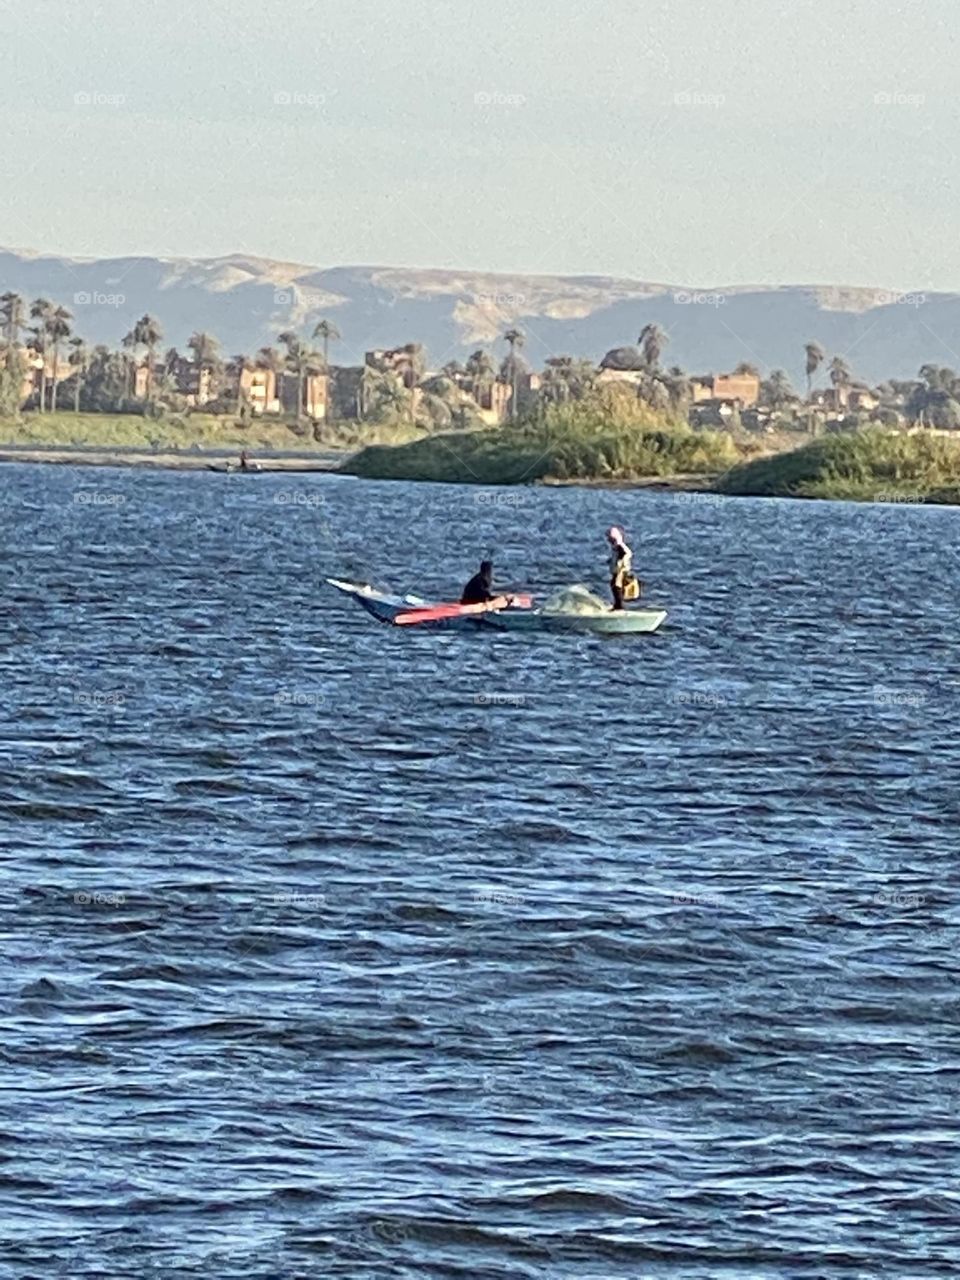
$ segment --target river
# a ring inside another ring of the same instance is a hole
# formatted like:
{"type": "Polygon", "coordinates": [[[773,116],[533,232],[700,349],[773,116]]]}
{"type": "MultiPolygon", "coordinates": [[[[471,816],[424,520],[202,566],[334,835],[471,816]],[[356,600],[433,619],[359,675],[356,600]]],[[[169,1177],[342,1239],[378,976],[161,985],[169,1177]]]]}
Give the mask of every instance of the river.
{"type": "Polygon", "coordinates": [[[954,1277],[960,1272],[958,909],[960,510],[570,489],[481,490],[312,476],[237,476],[10,464],[2,468],[2,989],[4,1002],[0,1265],[11,1276],[531,1278],[555,1280],[954,1277]],[[325,575],[360,577],[449,598],[492,550],[499,581],[539,591],[579,580],[603,589],[604,527],[625,524],[649,601],[670,611],[661,634],[629,638],[432,634],[380,626],[322,584],[325,575]]]}

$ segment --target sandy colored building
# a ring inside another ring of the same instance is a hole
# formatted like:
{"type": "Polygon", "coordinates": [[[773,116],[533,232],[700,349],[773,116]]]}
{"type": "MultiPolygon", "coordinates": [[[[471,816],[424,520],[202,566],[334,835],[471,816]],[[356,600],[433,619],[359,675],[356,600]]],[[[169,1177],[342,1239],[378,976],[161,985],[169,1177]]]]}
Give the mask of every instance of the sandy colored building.
{"type": "Polygon", "coordinates": [[[751,408],[759,402],[761,380],[757,375],[748,373],[732,374],[708,375],[691,378],[692,398],[694,404],[710,401],[728,404],[732,407],[740,409],[751,408]]]}

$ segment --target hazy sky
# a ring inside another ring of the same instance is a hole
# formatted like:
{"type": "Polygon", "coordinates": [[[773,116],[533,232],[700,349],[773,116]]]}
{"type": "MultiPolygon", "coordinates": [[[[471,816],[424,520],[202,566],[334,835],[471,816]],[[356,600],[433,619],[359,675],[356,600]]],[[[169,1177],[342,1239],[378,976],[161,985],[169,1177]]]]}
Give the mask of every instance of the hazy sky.
{"type": "Polygon", "coordinates": [[[0,0],[0,245],[84,255],[217,255],[236,251],[324,266],[369,263],[573,274],[608,274],[699,286],[744,283],[850,283],[905,289],[960,289],[958,44],[960,0],[297,0],[160,0],[154,5],[118,0],[0,0]]]}

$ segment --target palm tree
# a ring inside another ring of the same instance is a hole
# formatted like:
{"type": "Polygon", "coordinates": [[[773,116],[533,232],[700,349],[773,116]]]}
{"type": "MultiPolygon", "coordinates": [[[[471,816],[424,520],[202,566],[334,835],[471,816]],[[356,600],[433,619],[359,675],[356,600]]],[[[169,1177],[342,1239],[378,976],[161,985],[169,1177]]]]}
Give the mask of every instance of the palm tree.
{"type": "Polygon", "coordinates": [[[771,372],[769,379],[762,385],[762,397],[767,406],[775,410],[786,408],[790,403],[796,400],[796,396],[787,373],[781,369],[776,369],[771,372]]]}
{"type": "Polygon", "coordinates": [[[47,397],[47,357],[49,332],[46,325],[52,316],[55,309],[52,303],[43,298],[37,298],[30,306],[30,317],[39,322],[29,329],[31,336],[30,346],[41,360],[40,374],[39,413],[45,412],[47,397]]]}
{"type": "Polygon", "coordinates": [[[146,348],[147,359],[146,396],[148,401],[152,400],[157,347],[163,339],[163,335],[159,322],[149,314],[145,314],[136,324],[133,331],[136,344],[146,348]]]}
{"type": "Polygon", "coordinates": [[[810,342],[805,345],[806,362],[805,367],[807,382],[807,397],[808,403],[812,396],[812,383],[817,372],[825,358],[825,354],[821,346],[815,342],[810,342]]]}
{"type": "Polygon", "coordinates": [[[69,337],[72,331],[71,326],[72,315],[63,306],[57,306],[51,312],[46,322],[46,326],[52,352],[52,364],[51,411],[56,412],[59,372],[60,344],[69,337]]]}
{"type": "Polygon", "coordinates": [[[284,355],[271,346],[266,346],[259,349],[256,359],[257,368],[267,370],[273,374],[273,400],[279,400],[279,381],[286,367],[284,355]]]}
{"type": "Polygon", "coordinates": [[[188,348],[193,354],[195,362],[201,366],[212,366],[219,362],[220,356],[220,343],[215,337],[202,331],[192,334],[187,344],[188,348]]]}
{"type": "Polygon", "coordinates": [[[598,372],[589,360],[567,356],[549,357],[545,363],[542,391],[544,400],[548,402],[561,403],[571,400],[581,399],[593,389],[598,372]]]}
{"type": "Polygon", "coordinates": [[[413,392],[406,386],[402,377],[391,371],[374,371],[368,393],[374,415],[382,420],[398,419],[410,415],[412,420],[413,392]]]}
{"type": "Polygon", "coordinates": [[[652,323],[644,326],[637,340],[644,366],[648,372],[654,373],[658,370],[662,351],[669,338],[657,324],[652,323]]]}
{"type": "Polygon", "coordinates": [[[519,364],[517,356],[517,347],[522,348],[525,342],[525,336],[519,329],[511,328],[503,336],[510,348],[508,357],[511,385],[510,420],[516,422],[518,406],[518,386],[519,364]]]}
{"type": "Polygon", "coordinates": [[[243,374],[256,366],[254,362],[247,354],[240,354],[233,357],[232,363],[237,375],[236,416],[240,417],[245,399],[243,384],[243,374]]]}
{"type": "Polygon", "coordinates": [[[328,354],[330,342],[340,340],[342,336],[334,323],[322,318],[314,328],[312,336],[315,341],[318,337],[323,341],[323,357],[325,369],[329,373],[329,363],[328,354]]]}
{"type": "Polygon", "coordinates": [[[197,404],[202,403],[203,389],[203,372],[208,370],[207,389],[210,396],[215,396],[214,375],[221,365],[220,344],[216,338],[203,331],[193,332],[186,346],[191,350],[198,373],[197,380],[197,404]]]}
{"type": "Polygon", "coordinates": [[[278,341],[286,348],[286,367],[297,376],[296,421],[298,425],[302,422],[304,397],[303,393],[307,356],[305,345],[297,334],[292,331],[285,331],[278,335],[278,341]]]}
{"type": "Polygon", "coordinates": [[[846,391],[851,382],[851,372],[845,360],[840,356],[835,356],[831,361],[829,368],[830,381],[834,388],[836,400],[837,409],[846,405],[846,391]]]}
{"type": "Polygon", "coordinates": [[[6,344],[10,347],[16,346],[21,332],[25,327],[25,320],[24,301],[21,296],[11,291],[6,291],[0,298],[0,318],[3,334],[6,344]]]}
{"type": "Polygon", "coordinates": [[[126,366],[127,393],[133,399],[136,394],[136,377],[138,357],[137,353],[138,347],[138,342],[135,329],[131,329],[122,339],[122,346],[129,355],[124,354],[123,358],[126,366]]]}
{"type": "Polygon", "coordinates": [[[74,371],[74,412],[78,414],[80,410],[80,398],[81,386],[89,366],[89,351],[83,337],[75,336],[69,339],[69,344],[72,349],[68,360],[74,371]]]}
{"type": "Polygon", "coordinates": [[[323,371],[328,377],[328,418],[334,416],[331,412],[335,402],[331,393],[333,378],[329,362],[329,342],[341,340],[342,335],[334,323],[323,318],[315,327],[312,334],[314,341],[318,338],[322,339],[323,347],[323,371]]]}
{"type": "Polygon", "coordinates": [[[491,356],[484,349],[478,349],[471,354],[466,362],[465,371],[474,384],[474,390],[478,387],[486,388],[494,381],[496,374],[495,364],[491,356]]]}

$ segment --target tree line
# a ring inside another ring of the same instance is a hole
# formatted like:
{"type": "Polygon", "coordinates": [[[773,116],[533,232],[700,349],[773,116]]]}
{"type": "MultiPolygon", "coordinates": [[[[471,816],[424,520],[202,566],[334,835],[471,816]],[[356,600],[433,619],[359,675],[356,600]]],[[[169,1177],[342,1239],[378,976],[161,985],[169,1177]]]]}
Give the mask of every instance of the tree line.
{"type": "MultiPolygon", "coordinates": [[[[407,420],[432,429],[480,425],[479,402],[496,382],[509,389],[509,416],[536,411],[538,407],[583,400],[593,394],[604,371],[628,373],[636,396],[655,410],[687,417],[693,411],[695,378],[678,366],[663,367],[668,336],[657,324],[644,325],[634,345],[611,349],[598,364],[581,357],[560,354],[546,359],[536,390],[531,389],[523,331],[512,326],[501,337],[507,349],[499,364],[491,353],[480,347],[463,362],[451,359],[438,372],[428,373],[423,348],[415,342],[398,349],[402,361],[367,361],[351,383],[345,370],[330,365],[330,346],[343,338],[335,323],[323,318],[305,336],[289,329],[277,334],[276,344],[226,358],[216,337],[201,330],[190,335],[184,356],[174,346],[165,349],[161,322],[146,313],[123,338],[119,349],[89,344],[74,329],[74,317],[66,308],[43,297],[29,302],[11,290],[0,295],[0,416],[18,413],[30,362],[37,370],[35,398],[27,404],[41,414],[58,410],[65,380],[73,412],[137,412],[159,417],[183,407],[182,375],[185,368],[204,375],[210,396],[205,411],[244,414],[247,409],[241,371],[263,368],[295,382],[295,419],[306,417],[305,387],[309,376],[331,374],[331,410],[376,423],[407,420]],[[142,390],[138,391],[137,370],[143,368],[142,390]],[[63,379],[64,361],[71,372],[63,379]]],[[[889,380],[870,390],[874,406],[841,416],[893,423],[903,421],[944,428],[960,428],[960,375],[948,367],[925,363],[914,380],[889,380]]],[[[759,406],[773,421],[812,425],[814,384],[824,366],[838,412],[858,385],[843,355],[828,356],[819,342],[804,344],[805,401],[795,390],[786,371],[774,368],[765,378],[754,365],[743,361],[732,373],[759,379],[759,406]]]]}

